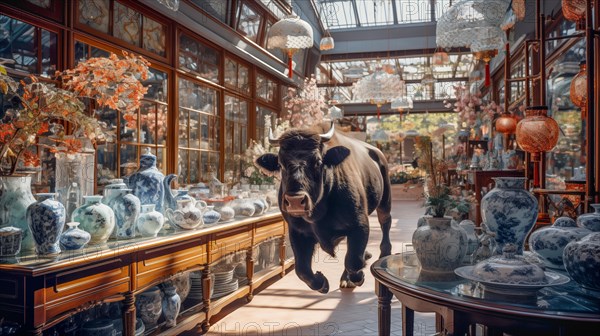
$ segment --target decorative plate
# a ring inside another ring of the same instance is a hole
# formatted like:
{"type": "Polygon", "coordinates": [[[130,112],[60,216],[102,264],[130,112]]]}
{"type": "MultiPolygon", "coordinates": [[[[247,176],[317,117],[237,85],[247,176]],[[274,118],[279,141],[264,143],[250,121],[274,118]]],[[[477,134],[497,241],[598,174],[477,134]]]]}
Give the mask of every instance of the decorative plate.
{"type": "Polygon", "coordinates": [[[474,266],[462,266],[454,270],[456,274],[465,279],[481,283],[487,291],[507,295],[533,295],[540,289],[545,287],[562,285],[567,283],[571,280],[569,277],[558,273],[547,271],[545,272],[546,282],[545,284],[519,284],[494,282],[483,280],[473,273],[474,266]]]}

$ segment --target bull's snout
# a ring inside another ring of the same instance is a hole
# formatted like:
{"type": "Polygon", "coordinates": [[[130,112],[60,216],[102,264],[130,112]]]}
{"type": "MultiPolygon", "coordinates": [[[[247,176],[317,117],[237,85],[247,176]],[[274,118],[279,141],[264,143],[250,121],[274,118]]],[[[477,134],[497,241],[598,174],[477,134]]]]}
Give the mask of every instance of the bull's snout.
{"type": "Polygon", "coordinates": [[[284,210],[288,213],[292,215],[303,215],[308,212],[309,208],[309,204],[307,195],[303,194],[298,195],[294,195],[284,194],[284,206],[285,206],[284,210]]]}

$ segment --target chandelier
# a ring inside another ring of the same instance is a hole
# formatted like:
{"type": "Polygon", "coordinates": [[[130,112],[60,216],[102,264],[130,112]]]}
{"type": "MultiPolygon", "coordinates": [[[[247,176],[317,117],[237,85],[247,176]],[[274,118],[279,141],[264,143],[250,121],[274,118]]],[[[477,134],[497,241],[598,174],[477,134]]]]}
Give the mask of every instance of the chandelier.
{"type": "Polygon", "coordinates": [[[382,105],[392,101],[397,98],[401,98],[405,89],[405,83],[399,76],[385,72],[379,65],[374,73],[363,77],[353,84],[353,93],[356,100],[365,101],[377,105],[377,115],[380,119],[380,108],[382,105]]]}
{"type": "Polygon", "coordinates": [[[293,75],[293,62],[292,58],[294,53],[300,49],[309,48],[313,46],[313,33],[311,25],[295,15],[288,15],[277,22],[269,29],[267,41],[268,48],[279,48],[286,52],[288,57],[288,75],[291,79],[293,75]]]}
{"type": "Polygon", "coordinates": [[[178,11],[179,7],[179,0],[157,0],[159,3],[163,5],[169,9],[173,11],[178,11]]]}
{"type": "Polygon", "coordinates": [[[484,61],[486,65],[486,86],[488,86],[490,81],[489,72],[489,63],[492,57],[496,55],[498,49],[501,49],[505,42],[505,33],[500,27],[511,4],[511,0],[460,0],[451,7],[438,21],[436,31],[436,42],[437,46],[442,48],[463,47],[469,47],[475,55],[475,57],[484,61]]]}

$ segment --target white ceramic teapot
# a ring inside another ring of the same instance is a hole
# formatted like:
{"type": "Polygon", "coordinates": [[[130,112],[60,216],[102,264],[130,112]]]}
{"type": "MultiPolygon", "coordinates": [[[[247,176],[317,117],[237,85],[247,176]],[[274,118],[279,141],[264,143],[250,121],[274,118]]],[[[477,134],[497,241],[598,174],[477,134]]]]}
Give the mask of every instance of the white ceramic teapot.
{"type": "Polygon", "coordinates": [[[200,227],[203,225],[202,216],[202,206],[206,207],[206,203],[203,201],[196,201],[189,199],[184,199],[180,200],[177,200],[177,206],[176,210],[168,208],[166,211],[166,215],[171,223],[179,228],[189,230],[195,229],[200,227]]]}

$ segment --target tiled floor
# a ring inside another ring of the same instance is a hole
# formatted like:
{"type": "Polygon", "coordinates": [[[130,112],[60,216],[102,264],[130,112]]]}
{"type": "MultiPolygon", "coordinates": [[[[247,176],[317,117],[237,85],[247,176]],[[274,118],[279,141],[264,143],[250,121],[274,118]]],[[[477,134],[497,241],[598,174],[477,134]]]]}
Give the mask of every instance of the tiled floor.
{"type": "MultiPolygon", "coordinates": [[[[313,262],[313,269],[321,271],[328,278],[331,288],[329,294],[321,294],[311,290],[300,280],[293,271],[255,296],[252,302],[242,306],[212,325],[208,335],[212,336],[223,335],[353,335],[377,335],[377,298],[374,292],[374,280],[368,268],[380,253],[378,247],[381,235],[376,215],[370,215],[370,238],[368,249],[373,255],[366,268],[366,278],[363,286],[352,290],[338,288],[339,278],[343,270],[343,259],[347,246],[343,241],[339,247],[338,258],[332,258],[320,250],[313,262]]],[[[391,234],[394,254],[408,248],[418,219],[424,212],[421,201],[394,201],[392,209],[393,224],[391,234]]],[[[415,316],[415,335],[422,336],[435,334],[435,328],[433,314],[417,314],[415,316]]],[[[392,302],[392,335],[401,335],[401,306],[395,298],[392,302]]]]}

